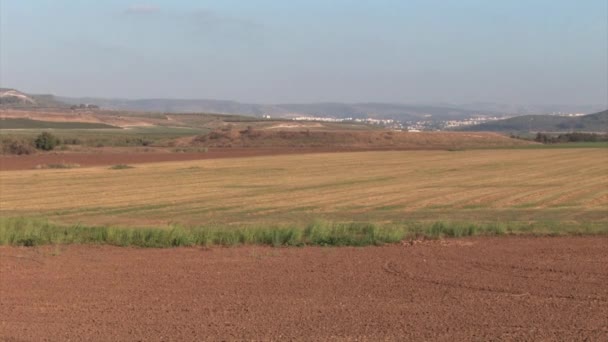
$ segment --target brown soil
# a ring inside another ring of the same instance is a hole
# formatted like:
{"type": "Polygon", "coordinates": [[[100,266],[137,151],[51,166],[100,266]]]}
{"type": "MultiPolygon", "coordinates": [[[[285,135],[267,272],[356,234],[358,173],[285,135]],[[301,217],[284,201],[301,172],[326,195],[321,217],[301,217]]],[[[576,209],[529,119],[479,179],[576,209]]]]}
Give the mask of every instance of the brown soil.
{"type": "Polygon", "coordinates": [[[523,340],[608,341],[608,238],[578,238],[483,238],[365,248],[273,248],[255,247],[225,248],[137,249],[102,246],[69,246],[30,248],[0,247],[0,340],[17,341],[44,340],[147,341],[166,340],[441,340],[523,340]]]}
{"type": "Polygon", "coordinates": [[[148,152],[128,152],[128,148],[120,151],[109,152],[105,151],[84,153],[74,152],[43,153],[30,155],[0,155],[0,171],[35,169],[39,166],[54,164],[76,164],[82,167],[124,164],[136,164],[175,161],[181,161],[226,158],[232,158],[277,155],[309,153],[344,152],[383,150],[385,149],[308,148],[214,148],[206,152],[194,153],[188,152],[184,153],[162,152],[158,151],[148,152]]]}

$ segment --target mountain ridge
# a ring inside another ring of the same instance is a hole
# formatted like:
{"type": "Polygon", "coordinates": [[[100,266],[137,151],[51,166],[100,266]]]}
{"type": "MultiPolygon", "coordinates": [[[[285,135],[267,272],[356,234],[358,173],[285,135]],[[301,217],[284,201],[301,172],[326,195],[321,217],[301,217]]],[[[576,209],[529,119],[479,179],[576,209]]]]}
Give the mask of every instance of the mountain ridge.
{"type": "Polygon", "coordinates": [[[266,115],[276,118],[293,118],[301,116],[344,118],[353,118],[392,119],[398,121],[445,120],[459,120],[477,116],[505,117],[561,109],[571,112],[593,112],[589,109],[600,107],[596,105],[581,106],[563,105],[537,105],[527,106],[505,105],[483,102],[461,105],[445,103],[429,104],[408,104],[372,101],[355,103],[328,102],[306,103],[258,104],[227,100],[205,99],[171,99],[161,98],[139,99],[83,97],[68,97],[49,95],[33,95],[10,88],[0,88],[0,108],[68,108],[72,105],[88,104],[111,110],[176,113],[211,113],[254,116],[259,117],[266,115]]]}

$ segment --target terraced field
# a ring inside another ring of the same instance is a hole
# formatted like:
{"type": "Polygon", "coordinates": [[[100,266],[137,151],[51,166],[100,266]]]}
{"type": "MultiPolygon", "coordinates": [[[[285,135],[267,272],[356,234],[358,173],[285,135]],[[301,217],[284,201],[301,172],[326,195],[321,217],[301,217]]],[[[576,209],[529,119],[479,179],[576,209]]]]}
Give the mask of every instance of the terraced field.
{"type": "Polygon", "coordinates": [[[359,221],[387,224],[408,221],[513,222],[608,223],[608,149],[564,149],[560,150],[500,150],[369,152],[311,154],[144,164],[122,170],[112,170],[107,167],[80,168],[63,170],[0,171],[0,216],[5,217],[23,216],[48,218],[59,223],[100,224],[141,227],[162,227],[177,223],[186,226],[231,226],[277,224],[304,225],[318,219],[340,222],[359,221]]]}

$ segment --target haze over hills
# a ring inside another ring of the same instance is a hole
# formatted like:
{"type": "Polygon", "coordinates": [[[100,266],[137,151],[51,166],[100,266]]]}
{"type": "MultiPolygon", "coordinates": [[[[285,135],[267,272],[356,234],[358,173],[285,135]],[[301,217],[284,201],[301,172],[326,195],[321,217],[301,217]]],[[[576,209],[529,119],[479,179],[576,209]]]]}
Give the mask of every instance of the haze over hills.
{"type": "Polygon", "coordinates": [[[455,107],[426,105],[395,104],[387,103],[358,103],[354,104],[326,102],[322,103],[292,104],[253,104],[234,101],[203,99],[142,99],[138,100],[120,99],[78,98],[58,97],[62,101],[70,104],[87,103],[98,105],[103,108],[121,110],[155,111],[177,113],[207,112],[214,113],[249,115],[255,116],[268,115],[275,117],[287,118],[301,116],[319,116],[341,118],[366,118],[408,120],[415,120],[430,116],[443,119],[454,118],[462,118],[481,113],[474,109],[463,109],[455,107]]]}
{"type": "Polygon", "coordinates": [[[543,114],[559,112],[576,113],[591,113],[604,109],[604,105],[510,105],[490,103],[452,104],[408,104],[371,102],[357,103],[324,102],[320,103],[257,104],[226,100],[200,99],[117,99],[57,97],[62,101],[70,104],[89,103],[108,109],[151,111],[177,113],[186,113],[203,112],[260,116],[266,114],[275,117],[287,118],[299,116],[320,116],[340,118],[360,118],[393,119],[402,121],[417,120],[428,118],[444,120],[451,119],[462,119],[476,115],[499,116],[507,116],[531,114],[543,114]]]}
{"type": "Polygon", "coordinates": [[[580,105],[556,104],[529,104],[525,105],[515,104],[507,104],[483,102],[475,102],[464,104],[456,105],[458,108],[488,112],[507,113],[514,116],[525,115],[559,114],[572,113],[594,113],[599,112],[608,107],[608,103],[604,104],[580,105]]]}
{"type": "Polygon", "coordinates": [[[27,108],[68,108],[72,105],[89,104],[112,110],[176,113],[212,113],[257,116],[268,115],[278,118],[292,118],[300,116],[308,116],[342,118],[359,118],[392,119],[399,121],[434,120],[459,120],[478,115],[504,117],[532,114],[544,114],[561,112],[572,113],[590,113],[604,109],[603,105],[518,105],[487,103],[453,104],[444,103],[434,104],[407,104],[368,102],[364,103],[348,103],[330,102],[314,103],[264,104],[244,103],[236,101],[207,99],[121,99],[88,97],[78,98],[47,95],[35,95],[8,88],[0,88],[0,107],[27,108]]]}
{"type": "Polygon", "coordinates": [[[545,115],[531,115],[519,116],[507,119],[483,123],[478,125],[463,127],[458,130],[465,131],[480,131],[503,132],[554,132],[575,131],[608,132],[608,109],[604,111],[588,115],[572,117],[567,116],[545,115]]]}

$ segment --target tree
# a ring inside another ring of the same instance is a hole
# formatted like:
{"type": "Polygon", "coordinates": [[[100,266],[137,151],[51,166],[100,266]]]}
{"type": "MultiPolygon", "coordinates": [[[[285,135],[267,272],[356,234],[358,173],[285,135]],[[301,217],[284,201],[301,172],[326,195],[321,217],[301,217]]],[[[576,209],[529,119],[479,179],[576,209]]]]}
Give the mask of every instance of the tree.
{"type": "Polygon", "coordinates": [[[35,147],[40,150],[49,151],[54,149],[59,143],[59,139],[50,133],[46,132],[42,132],[35,140],[35,147]]]}

